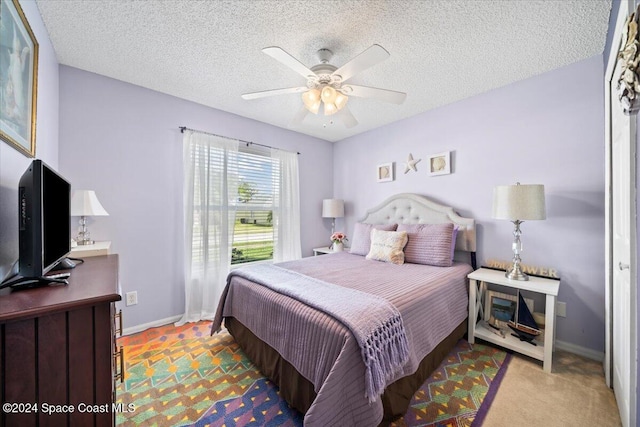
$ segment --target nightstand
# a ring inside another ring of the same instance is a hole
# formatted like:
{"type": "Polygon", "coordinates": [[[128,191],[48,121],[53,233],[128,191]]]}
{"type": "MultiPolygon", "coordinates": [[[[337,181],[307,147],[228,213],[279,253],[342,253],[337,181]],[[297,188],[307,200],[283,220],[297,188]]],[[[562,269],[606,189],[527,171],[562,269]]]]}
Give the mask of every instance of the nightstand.
{"type": "Polygon", "coordinates": [[[108,255],[109,253],[111,242],[109,241],[100,241],[95,243],[92,245],[79,245],[71,249],[69,256],[79,258],[83,258],[97,256],[108,255]]]}
{"type": "Polygon", "coordinates": [[[327,247],[319,247],[313,249],[314,255],[315,256],[326,254],[333,253],[333,251],[331,248],[327,247]]]}
{"type": "Polygon", "coordinates": [[[504,271],[481,268],[469,274],[469,307],[468,330],[468,340],[472,345],[477,337],[492,343],[512,350],[543,362],[543,368],[545,372],[551,372],[552,366],[552,355],[555,338],[555,310],[560,281],[558,280],[529,276],[529,281],[522,281],[507,279],[504,271]],[[484,312],[484,296],[487,289],[487,284],[495,284],[514,289],[543,294],[546,295],[544,345],[533,345],[509,334],[503,338],[491,331],[481,323],[478,323],[478,313],[483,320],[487,317],[484,312]]]}
{"type": "MultiPolygon", "coordinates": [[[[313,249],[314,255],[315,256],[334,253],[334,251],[329,247],[319,247],[313,249]]],[[[343,252],[348,252],[350,248],[348,247],[344,247],[343,252]]]]}

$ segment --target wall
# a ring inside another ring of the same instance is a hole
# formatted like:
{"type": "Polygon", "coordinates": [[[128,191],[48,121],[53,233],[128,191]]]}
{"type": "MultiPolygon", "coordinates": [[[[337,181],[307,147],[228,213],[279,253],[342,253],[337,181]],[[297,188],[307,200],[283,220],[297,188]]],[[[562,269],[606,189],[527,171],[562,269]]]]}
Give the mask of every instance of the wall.
{"type": "MultiPolygon", "coordinates": [[[[47,32],[34,1],[21,1],[21,6],[39,45],[37,88],[36,133],[36,157],[41,159],[57,170],[58,163],[58,62],[47,32]]],[[[19,152],[4,141],[0,141],[0,282],[10,273],[12,265],[18,258],[18,181],[32,160],[19,152]]]]}
{"type": "Polygon", "coordinates": [[[344,198],[347,204],[346,231],[351,234],[355,222],[369,209],[395,193],[409,192],[427,195],[442,203],[455,207],[461,215],[476,218],[478,226],[478,261],[480,265],[487,259],[511,260],[512,223],[491,219],[493,186],[507,184],[545,184],[548,220],[525,222],[522,227],[524,248],[523,263],[557,268],[562,279],[558,299],[567,303],[567,318],[558,318],[557,339],[600,352],[604,352],[604,143],[603,70],[602,57],[598,55],[560,69],[452,104],[336,143],[334,151],[334,192],[337,197],[344,198]],[[451,150],[453,174],[430,177],[428,173],[428,155],[451,150]],[[396,181],[376,184],[375,165],[392,161],[396,164],[396,181]],[[423,160],[418,164],[418,172],[403,173],[408,153],[423,160]]]}
{"type": "Polygon", "coordinates": [[[177,127],[183,126],[299,152],[303,255],[311,255],[313,246],[326,246],[330,230],[330,223],[321,219],[321,199],[332,197],[332,147],[331,143],[234,115],[133,85],[66,66],[60,66],[60,162],[62,171],[69,177],[75,189],[93,189],[110,216],[90,218],[88,224],[94,240],[112,240],[112,252],[119,254],[122,295],[129,291],[137,290],[139,305],[123,308],[126,328],[181,314],[184,310],[184,288],[182,250],[182,135],[177,127]]]}

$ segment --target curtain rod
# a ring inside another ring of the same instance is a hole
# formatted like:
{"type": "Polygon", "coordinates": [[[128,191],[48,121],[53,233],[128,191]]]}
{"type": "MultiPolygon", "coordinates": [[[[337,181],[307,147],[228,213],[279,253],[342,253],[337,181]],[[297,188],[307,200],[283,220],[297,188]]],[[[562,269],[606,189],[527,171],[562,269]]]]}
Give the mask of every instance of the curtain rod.
{"type": "MultiPolygon", "coordinates": [[[[235,140],[244,143],[248,146],[251,145],[255,145],[268,148],[284,151],[288,151],[290,150],[285,150],[267,145],[239,139],[221,135],[213,133],[192,129],[185,126],[180,126],[179,128],[182,134],[186,130],[191,130],[189,131],[205,134],[214,136],[226,139],[235,140]]],[[[300,152],[296,152],[296,154],[300,155],[300,152]]]]}

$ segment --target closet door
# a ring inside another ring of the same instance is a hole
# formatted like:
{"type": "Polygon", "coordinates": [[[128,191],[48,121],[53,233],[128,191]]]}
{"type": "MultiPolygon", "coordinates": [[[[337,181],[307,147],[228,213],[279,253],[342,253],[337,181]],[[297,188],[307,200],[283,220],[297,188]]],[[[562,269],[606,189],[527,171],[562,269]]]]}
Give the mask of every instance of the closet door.
{"type": "Polygon", "coordinates": [[[637,267],[632,265],[632,255],[635,232],[635,137],[635,124],[636,116],[626,116],[616,98],[617,92],[616,88],[620,69],[616,63],[610,88],[611,92],[611,146],[611,228],[610,232],[612,257],[611,269],[612,285],[611,305],[612,329],[612,382],[623,426],[630,426],[633,421],[632,407],[635,403],[635,383],[632,378],[635,368],[635,342],[636,326],[635,313],[636,299],[635,284],[632,280],[632,270],[637,267]]]}

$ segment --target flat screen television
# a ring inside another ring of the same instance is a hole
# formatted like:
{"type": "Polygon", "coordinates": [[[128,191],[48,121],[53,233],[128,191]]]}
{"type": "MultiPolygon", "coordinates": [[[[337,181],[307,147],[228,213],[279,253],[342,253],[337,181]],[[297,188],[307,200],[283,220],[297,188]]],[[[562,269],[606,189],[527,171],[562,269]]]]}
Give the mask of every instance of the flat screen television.
{"type": "Polygon", "coordinates": [[[70,237],[70,209],[71,187],[69,182],[41,160],[35,159],[21,177],[18,190],[19,198],[19,275],[28,278],[39,278],[49,271],[71,251],[70,237]]]}

